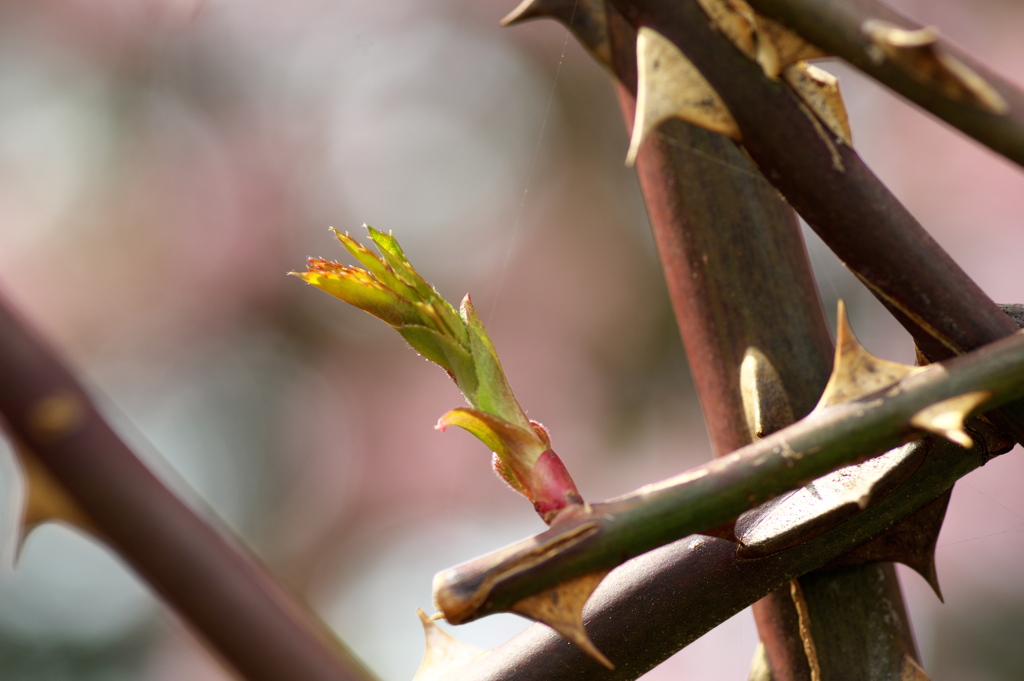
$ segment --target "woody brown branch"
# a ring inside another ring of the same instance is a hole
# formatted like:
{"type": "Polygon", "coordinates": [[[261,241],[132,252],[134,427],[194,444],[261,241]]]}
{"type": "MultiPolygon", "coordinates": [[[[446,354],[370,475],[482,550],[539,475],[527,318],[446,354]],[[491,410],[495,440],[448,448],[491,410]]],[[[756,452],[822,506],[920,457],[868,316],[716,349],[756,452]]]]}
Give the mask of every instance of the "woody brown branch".
{"type": "Polygon", "coordinates": [[[914,77],[913,73],[892,60],[879,58],[864,27],[867,21],[882,20],[909,30],[921,29],[919,25],[874,0],[747,0],[755,10],[782,23],[829,54],[836,55],[904,97],[978,141],[1020,165],[1024,165],[1024,93],[1020,88],[951,46],[944,39],[938,42],[936,48],[953,54],[1000,94],[1008,106],[1008,111],[997,113],[951,97],[936,82],[914,77]]]}
{"type": "Polygon", "coordinates": [[[248,681],[278,681],[291,678],[315,681],[371,681],[375,677],[355,659],[310,610],[285,590],[237,540],[215,527],[176,497],[138,458],[109,425],[72,373],[50,348],[0,298],[0,421],[11,436],[24,443],[102,533],[104,540],[232,667],[248,681]]]}
{"type": "Polygon", "coordinates": [[[920,467],[908,481],[878,503],[839,526],[794,547],[756,559],[737,559],[735,543],[698,534],[668,545],[629,562],[612,572],[595,592],[583,613],[590,639],[618,665],[614,671],[603,668],[546,626],[537,624],[510,641],[441,681],[623,681],[638,677],[747,606],[799,576],[821,567],[911,515],[948,490],[956,480],[988,461],[993,454],[980,443],[968,451],[942,440],[928,439],[916,445],[926,452],[920,467]]]}
{"type": "MultiPolygon", "coordinates": [[[[948,358],[1015,332],[1016,326],[935,241],[848,145],[823,135],[821,126],[785,85],[766,78],[760,67],[742,54],[711,25],[706,14],[694,0],[667,3],[654,0],[612,0],[614,4],[633,25],[652,27],[677,45],[696,66],[722,98],[742,131],[742,144],[759,169],[835,253],[855,273],[909,331],[923,354],[931,361],[948,358]]],[[[991,416],[1019,442],[1024,441],[1024,404],[1011,404],[991,416]]]]}

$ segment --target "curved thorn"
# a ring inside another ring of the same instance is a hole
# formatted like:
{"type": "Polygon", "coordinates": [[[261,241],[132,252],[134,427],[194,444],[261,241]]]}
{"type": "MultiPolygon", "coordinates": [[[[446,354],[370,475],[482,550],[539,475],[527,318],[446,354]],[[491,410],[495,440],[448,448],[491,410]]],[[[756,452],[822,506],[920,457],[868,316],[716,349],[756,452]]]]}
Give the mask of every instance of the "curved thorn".
{"type": "Polygon", "coordinates": [[[758,348],[752,346],[747,348],[740,366],[740,387],[741,397],[751,441],[764,437],[796,421],[781,378],[774,366],[764,353],[758,348]]]}
{"type": "Polygon", "coordinates": [[[582,45],[601,63],[607,67],[612,67],[612,50],[609,32],[607,12],[603,0],[525,0],[502,20],[501,25],[506,26],[538,18],[551,18],[563,23],[579,40],[582,45]]]}
{"type": "Polygon", "coordinates": [[[508,26],[532,19],[544,17],[560,18],[558,11],[558,6],[562,3],[554,2],[550,0],[524,0],[519,5],[501,20],[500,26],[508,26]]]}
{"type": "Polygon", "coordinates": [[[24,444],[16,443],[15,448],[18,467],[23,477],[23,497],[16,534],[14,538],[14,563],[18,564],[24,544],[33,530],[48,522],[61,522],[94,536],[98,535],[96,528],[85,513],[24,444]]]}
{"type": "Polygon", "coordinates": [[[968,103],[980,109],[998,115],[1005,115],[1009,110],[1009,105],[1000,93],[974,70],[945,49],[939,41],[939,34],[932,26],[911,31],[882,20],[872,19],[863,23],[861,30],[871,42],[868,53],[872,60],[878,63],[888,60],[902,69],[917,81],[931,85],[953,100],[968,103]]]}
{"type": "Polygon", "coordinates": [[[453,638],[434,623],[434,619],[418,608],[417,613],[423,626],[426,646],[422,663],[412,681],[434,681],[488,652],[480,648],[453,638]]]}
{"type": "Polygon", "coordinates": [[[988,391],[975,391],[956,396],[936,403],[916,413],[910,420],[910,425],[943,437],[964,448],[973,448],[973,440],[963,428],[964,422],[969,415],[991,398],[992,393],[988,391]]]}
{"type": "Polygon", "coordinates": [[[614,669],[614,665],[595,646],[586,633],[582,618],[582,607],[608,571],[601,571],[578,577],[522,599],[512,606],[511,611],[548,625],[567,639],[579,646],[591,657],[609,669],[614,669]]]}
{"type": "Polygon", "coordinates": [[[687,122],[738,140],[740,136],[738,125],[715,90],[676,45],[653,29],[642,27],[637,34],[637,59],[638,79],[637,102],[632,138],[626,160],[627,165],[633,165],[642,143],[661,123],[670,118],[679,118],[687,122]]]}
{"type": "Polygon", "coordinates": [[[844,302],[838,300],[836,349],[833,371],[815,410],[858,399],[892,385],[911,374],[919,372],[921,368],[885,360],[875,356],[863,348],[853,333],[849,323],[844,302]]]}
{"type": "Polygon", "coordinates": [[[848,146],[852,146],[852,134],[845,105],[840,92],[838,78],[824,70],[801,61],[787,67],[783,72],[783,78],[804,102],[825,125],[833,135],[848,146]]]}

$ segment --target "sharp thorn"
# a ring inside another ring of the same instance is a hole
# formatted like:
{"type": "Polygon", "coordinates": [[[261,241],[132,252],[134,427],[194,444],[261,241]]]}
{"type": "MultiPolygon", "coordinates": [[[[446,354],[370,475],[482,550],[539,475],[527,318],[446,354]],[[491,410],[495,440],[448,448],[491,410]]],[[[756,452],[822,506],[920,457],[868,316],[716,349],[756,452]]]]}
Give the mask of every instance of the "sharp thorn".
{"type": "Polygon", "coordinates": [[[413,681],[434,681],[442,677],[487,652],[488,651],[458,640],[450,636],[434,623],[434,618],[429,616],[421,609],[417,609],[417,614],[423,626],[426,646],[422,663],[415,676],[413,681]]]}
{"type": "Polygon", "coordinates": [[[855,400],[885,388],[922,369],[878,358],[864,349],[853,333],[848,320],[844,303],[841,299],[838,303],[836,348],[833,370],[824,392],[816,408],[817,409],[855,400]]]}
{"type": "Polygon", "coordinates": [[[739,378],[741,397],[751,442],[764,437],[796,421],[782,380],[774,366],[764,353],[754,346],[749,346],[740,365],[739,378]]]}
{"type": "Polygon", "coordinates": [[[838,78],[822,69],[801,61],[787,67],[783,72],[783,77],[803,101],[826,126],[835,137],[840,139],[848,146],[852,146],[852,134],[846,109],[840,92],[838,78]]]}
{"type": "Polygon", "coordinates": [[[523,22],[528,20],[547,16],[556,17],[557,15],[551,8],[542,6],[544,5],[543,0],[523,0],[519,5],[501,20],[500,26],[508,26],[523,22]]]}
{"type": "Polygon", "coordinates": [[[632,165],[644,140],[666,119],[676,118],[738,140],[740,133],[738,126],[718,94],[697,69],[675,44],[653,29],[642,27],[637,36],[638,91],[636,111],[631,142],[626,161],[627,165],[632,165]]]}
{"type": "Polygon", "coordinates": [[[910,424],[915,427],[943,437],[964,448],[971,448],[974,444],[972,439],[963,428],[964,422],[969,415],[991,398],[992,394],[988,391],[975,391],[950,398],[936,403],[916,413],[910,420],[910,424]]]}
{"type": "Polygon", "coordinates": [[[608,571],[602,571],[581,576],[520,600],[512,606],[511,611],[548,625],[567,639],[580,647],[591,657],[609,669],[616,668],[593,643],[586,633],[582,618],[582,610],[584,605],[608,571]]]}
{"type": "Polygon", "coordinates": [[[888,61],[900,68],[914,79],[928,86],[950,100],[967,103],[992,114],[1005,115],[1010,109],[1009,104],[996,88],[989,83],[979,74],[945,48],[936,29],[929,27],[913,30],[909,30],[883,20],[869,19],[862,24],[861,31],[869,40],[871,44],[866,48],[867,56],[877,63],[888,61]]]}
{"type": "Polygon", "coordinates": [[[53,521],[60,522],[95,536],[99,536],[99,532],[85,513],[53,477],[26,445],[15,442],[17,465],[22,476],[22,499],[17,529],[14,539],[14,555],[13,560],[15,567],[20,561],[24,545],[32,531],[41,525],[53,521]]]}

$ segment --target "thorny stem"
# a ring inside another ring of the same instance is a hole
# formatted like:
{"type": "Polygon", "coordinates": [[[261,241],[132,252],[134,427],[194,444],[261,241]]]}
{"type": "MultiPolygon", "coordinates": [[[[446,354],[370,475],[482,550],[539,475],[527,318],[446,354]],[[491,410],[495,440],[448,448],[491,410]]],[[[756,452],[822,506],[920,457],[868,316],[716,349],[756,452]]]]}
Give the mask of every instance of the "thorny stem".
{"type": "MultiPolygon", "coordinates": [[[[828,375],[831,345],[803,245],[792,212],[730,141],[677,120],[664,123],[637,156],[637,173],[713,446],[721,454],[751,441],[737,374],[746,351],[753,347],[770,364],[780,382],[760,406],[776,412],[776,428],[778,414],[803,416],[815,402],[828,375]]],[[[875,610],[890,625],[884,646],[825,646],[820,656],[827,667],[880,678],[901,665],[905,654],[915,655],[915,646],[905,617],[892,619],[890,612],[904,612],[899,585],[891,566],[853,568],[845,580],[842,599],[831,598],[829,588],[816,596],[816,621],[833,623],[826,635],[850,640],[848,633],[863,630],[875,610]],[[851,603],[861,604],[863,617],[847,617],[851,603]],[[893,584],[880,599],[877,580],[893,584]]],[[[517,9],[518,18],[550,16],[566,23],[595,57],[611,69],[619,83],[619,97],[628,128],[633,123],[636,85],[636,31],[608,2],[569,8],[557,2],[536,0],[529,10],[517,9]]],[[[805,678],[808,668],[803,642],[795,626],[789,587],[755,604],[755,617],[777,680],[805,678]]],[[[657,569],[670,570],[663,561],[657,569]]],[[[623,655],[643,654],[638,649],[623,655]]],[[[622,627],[637,626],[631,620],[622,627]]]]}
{"type": "MultiPolygon", "coordinates": [[[[1024,92],[983,65],[959,53],[957,57],[1001,95],[1010,107],[1006,113],[993,113],[973,105],[952,99],[933,83],[916,79],[892,60],[872,58],[872,45],[863,28],[866,21],[880,19],[911,30],[921,28],[875,0],[747,0],[754,9],[784,24],[829,54],[836,55],[875,79],[971,137],[1020,165],[1024,165],[1024,92]]],[[[940,41],[941,49],[953,51],[944,41],[940,41]]]]}
{"type": "Polygon", "coordinates": [[[871,396],[819,410],[799,422],[728,455],[672,478],[594,507],[592,512],[558,524],[547,532],[438,575],[435,579],[435,598],[445,615],[462,607],[457,618],[448,618],[456,624],[506,609],[524,597],[569,579],[619,565],[627,559],[695,532],[705,532],[734,518],[745,510],[840,467],[885,451],[921,434],[908,424],[924,408],[956,396],[979,391],[991,393],[987,408],[1024,396],[1024,333],[1019,333],[947,362],[932,365],[871,396]],[[566,548],[538,558],[538,550],[585,528],[594,528],[566,548]],[[479,604],[471,609],[464,607],[468,599],[479,604]]]}
{"type": "Polygon", "coordinates": [[[25,443],[104,535],[105,540],[247,681],[279,681],[284,678],[314,681],[372,681],[374,677],[306,606],[285,590],[239,542],[198,515],[171,492],[120,439],[61,360],[0,299],[0,413],[4,426],[13,437],[25,443]]]}
{"type": "MultiPolygon", "coordinates": [[[[753,348],[777,377],[777,382],[760,386],[759,409],[784,415],[785,421],[762,425],[778,429],[810,411],[827,383],[833,350],[795,215],[730,140],[679,121],[667,121],[639,154],[636,164],[639,179],[713,447],[721,455],[753,441],[738,376],[746,354],[753,348]]],[[[849,641],[864,641],[864,645],[824,646],[819,653],[823,667],[874,680],[901,664],[904,652],[916,648],[905,619],[889,615],[903,610],[898,579],[891,567],[881,573],[876,566],[860,566],[849,571],[841,598],[830,597],[835,591],[823,590],[811,596],[818,621],[830,620],[834,626],[829,635],[849,641]],[[851,603],[860,603],[862,611],[879,612],[887,628],[884,645],[877,645],[879,639],[848,634],[866,629],[865,618],[848,617],[851,603]],[[879,582],[886,584],[890,598],[879,598],[879,582]]],[[[754,604],[754,617],[777,681],[810,678],[804,643],[798,630],[788,586],[754,604]]],[[[620,99],[628,125],[632,120],[633,98],[620,88],[620,99]]]]}
{"type": "MultiPolygon", "coordinates": [[[[717,32],[695,0],[660,2],[656,0],[611,0],[634,25],[650,26],[681,49],[719,94],[741,129],[743,146],[765,176],[845,264],[867,285],[913,336],[918,347],[930,361],[937,361],[975,348],[1015,332],[1017,327],[952,259],[862,161],[853,149],[823,133],[821,126],[785,86],[767,79],[759,66],[739,52],[721,33],[717,32]]],[[[1024,405],[1011,404],[991,416],[1019,442],[1024,441],[1024,405]]]]}
{"type": "MultiPolygon", "coordinates": [[[[637,156],[636,169],[713,447],[720,455],[752,441],[748,415],[744,408],[738,371],[752,348],[778,377],[778,385],[761,387],[759,411],[772,412],[774,422],[761,425],[776,429],[808,413],[820,394],[829,374],[832,346],[796,216],[732,141],[676,120],[665,122],[637,156]]],[[[892,566],[860,566],[852,568],[838,599],[830,589],[812,594],[817,621],[830,622],[828,636],[866,644],[823,647],[818,657],[827,669],[872,679],[884,678],[908,654],[916,657],[916,646],[905,612],[898,578],[892,566]],[[870,626],[869,619],[884,622],[885,635],[868,639],[858,634],[870,626]],[[850,604],[859,604],[861,617],[849,617],[850,604]]],[[[754,618],[776,681],[800,681],[810,678],[810,665],[788,587],[784,587],[753,604],[754,618]]],[[[614,8],[605,3],[612,69],[618,81],[619,100],[630,134],[635,114],[636,66],[636,32],[614,8]]]]}
{"type": "Polygon", "coordinates": [[[734,542],[700,535],[688,537],[631,560],[612,572],[592,596],[583,612],[589,637],[617,665],[615,670],[606,670],[545,625],[538,624],[478,660],[438,681],[624,681],[636,678],[754,602],[793,579],[825,565],[900,521],[913,522],[914,514],[950,488],[956,480],[985,463],[991,455],[980,446],[966,451],[948,442],[929,438],[914,446],[927,450],[923,463],[910,479],[875,505],[832,530],[786,550],[755,559],[738,559],[734,542]]]}

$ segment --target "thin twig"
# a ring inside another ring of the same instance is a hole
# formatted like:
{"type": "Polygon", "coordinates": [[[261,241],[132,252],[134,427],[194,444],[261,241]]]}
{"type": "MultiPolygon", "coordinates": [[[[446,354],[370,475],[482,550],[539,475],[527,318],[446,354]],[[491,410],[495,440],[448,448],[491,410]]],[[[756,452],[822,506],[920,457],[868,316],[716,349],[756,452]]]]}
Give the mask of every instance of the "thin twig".
{"type": "Polygon", "coordinates": [[[987,406],[996,406],[1024,395],[1024,332],[949,361],[924,368],[892,386],[870,396],[812,412],[810,416],[736,452],[620,498],[593,507],[593,512],[566,519],[542,534],[439,574],[435,579],[435,599],[447,617],[458,623],[510,609],[520,599],[570,579],[615,567],[627,559],[695,532],[706,532],[730,520],[747,509],[845,465],[885,451],[922,433],[909,424],[912,418],[930,406],[967,393],[989,393],[987,406]]]}
{"type": "Polygon", "coordinates": [[[820,567],[903,520],[948,490],[956,480],[985,463],[991,456],[981,448],[964,450],[945,441],[930,439],[916,445],[928,451],[920,468],[907,482],[878,503],[834,529],[787,550],[754,559],[736,558],[736,545],[726,540],[697,535],[670,544],[624,564],[605,578],[583,611],[590,639],[617,665],[615,670],[606,670],[545,625],[536,624],[505,644],[442,680],[449,681],[624,681],[638,677],[747,606],[798,577],[820,567]]]}

